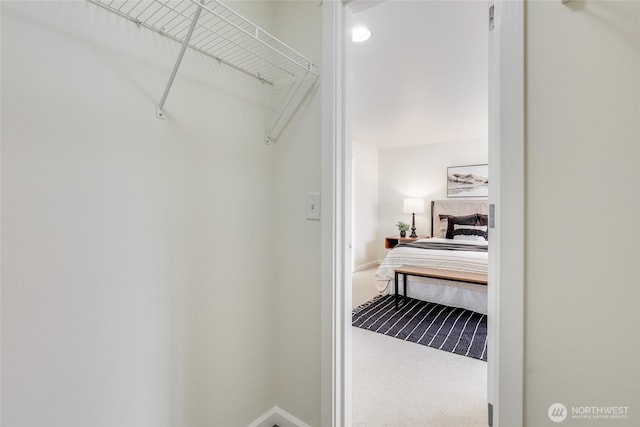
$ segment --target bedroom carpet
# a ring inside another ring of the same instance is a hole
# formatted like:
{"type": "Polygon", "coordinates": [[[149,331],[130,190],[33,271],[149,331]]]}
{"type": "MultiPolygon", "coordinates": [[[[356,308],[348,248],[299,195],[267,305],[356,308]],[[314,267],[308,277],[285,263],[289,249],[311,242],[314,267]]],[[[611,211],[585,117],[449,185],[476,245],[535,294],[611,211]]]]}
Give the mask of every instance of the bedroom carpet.
{"type": "Polygon", "coordinates": [[[356,327],[453,353],[486,361],[487,355],[486,349],[487,343],[487,320],[485,315],[463,309],[441,305],[409,298],[396,310],[394,306],[394,295],[377,297],[352,311],[352,325],[356,327]]]}
{"type": "Polygon", "coordinates": [[[480,360],[461,356],[389,337],[384,335],[353,327],[352,331],[353,353],[352,382],[352,427],[487,427],[487,364],[480,360]]]}

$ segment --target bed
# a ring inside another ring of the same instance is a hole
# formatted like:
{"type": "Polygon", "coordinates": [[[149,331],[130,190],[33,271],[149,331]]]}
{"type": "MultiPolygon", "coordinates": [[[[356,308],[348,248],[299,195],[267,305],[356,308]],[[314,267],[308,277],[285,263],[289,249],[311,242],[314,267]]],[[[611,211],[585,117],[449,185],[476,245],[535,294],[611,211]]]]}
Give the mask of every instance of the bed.
{"type": "MultiPolygon", "coordinates": [[[[418,240],[412,243],[399,245],[389,251],[377,270],[375,276],[377,290],[382,294],[394,293],[394,269],[400,266],[411,266],[480,273],[488,273],[488,204],[486,200],[441,200],[432,202],[431,213],[432,238],[418,240]]],[[[410,276],[407,281],[407,293],[409,297],[451,306],[464,308],[487,315],[487,287],[483,285],[439,279],[410,276]]],[[[404,283],[399,283],[399,293],[403,292],[404,283]]]]}

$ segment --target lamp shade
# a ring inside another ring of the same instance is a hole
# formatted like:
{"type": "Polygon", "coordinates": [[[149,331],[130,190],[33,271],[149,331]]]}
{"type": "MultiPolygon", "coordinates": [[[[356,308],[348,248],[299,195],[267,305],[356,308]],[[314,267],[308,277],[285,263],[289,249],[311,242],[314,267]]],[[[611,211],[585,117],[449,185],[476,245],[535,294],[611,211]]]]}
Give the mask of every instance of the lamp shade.
{"type": "Polygon", "coordinates": [[[425,208],[424,199],[418,198],[405,198],[403,204],[403,213],[409,214],[416,213],[425,213],[425,208]]]}

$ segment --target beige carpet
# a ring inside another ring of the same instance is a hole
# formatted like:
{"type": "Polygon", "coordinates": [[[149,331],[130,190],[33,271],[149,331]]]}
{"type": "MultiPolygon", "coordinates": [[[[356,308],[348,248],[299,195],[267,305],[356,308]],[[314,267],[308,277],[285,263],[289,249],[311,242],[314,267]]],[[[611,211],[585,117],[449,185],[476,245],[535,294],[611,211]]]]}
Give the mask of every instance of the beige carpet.
{"type": "MultiPolygon", "coordinates": [[[[352,386],[352,427],[485,427],[487,423],[487,404],[486,400],[487,378],[486,362],[438,350],[357,328],[352,328],[353,369],[352,386]]],[[[353,283],[353,306],[361,304],[360,300],[375,295],[372,279],[374,270],[355,273],[353,283]]]]}
{"type": "Polygon", "coordinates": [[[379,293],[375,287],[374,277],[376,269],[375,268],[365,270],[356,272],[352,274],[352,309],[370,300],[379,293]]]}

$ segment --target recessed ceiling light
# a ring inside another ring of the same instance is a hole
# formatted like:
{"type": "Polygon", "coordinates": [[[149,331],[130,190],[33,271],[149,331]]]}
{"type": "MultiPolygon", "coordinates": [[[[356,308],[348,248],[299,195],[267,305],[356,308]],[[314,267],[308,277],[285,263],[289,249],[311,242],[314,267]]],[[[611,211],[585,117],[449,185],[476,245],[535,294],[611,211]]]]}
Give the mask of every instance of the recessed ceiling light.
{"type": "Polygon", "coordinates": [[[352,29],[352,41],[355,42],[363,42],[367,40],[371,37],[371,33],[369,29],[363,26],[357,26],[352,29]]]}

